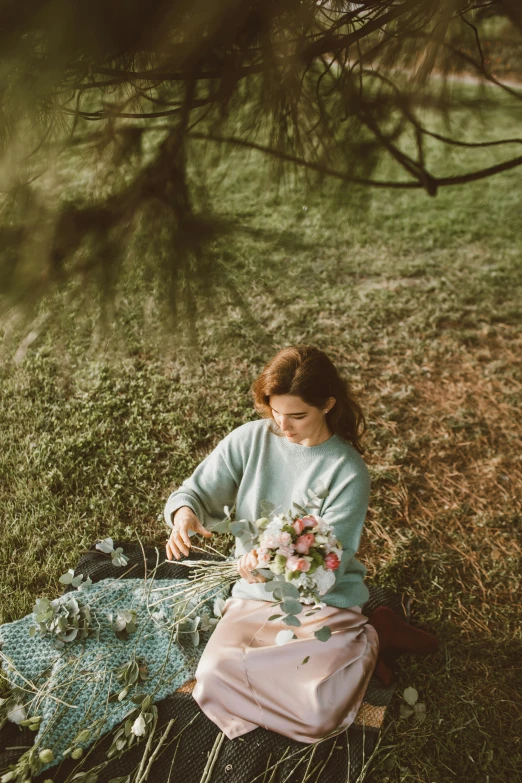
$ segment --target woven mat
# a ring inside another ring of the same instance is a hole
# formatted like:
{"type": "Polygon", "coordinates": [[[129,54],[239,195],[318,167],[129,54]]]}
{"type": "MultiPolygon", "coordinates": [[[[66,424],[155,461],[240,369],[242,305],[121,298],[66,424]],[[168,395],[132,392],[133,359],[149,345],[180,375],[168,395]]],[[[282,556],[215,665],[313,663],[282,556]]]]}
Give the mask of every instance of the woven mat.
{"type": "MultiPolygon", "coordinates": [[[[171,736],[177,738],[165,747],[154,763],[149,779],[155,783],[166,783],[183,779],[184,783],[300,783],[307,773],[308,780],[323,783],[355,783],[376,745],[387,707],[397,684],[385,688],[372,676],[356,719],[346,732],[312,747],[260,728],[229,741],[201,710],[191,696],[194,681],[190,678],[174,692],[156,703],[159,715],[158,734],[171,718],[176,720],[171,736]],[[210,756],[214,763],[209,777],[208,762],[210,756]]],[[[164,559],[164,553],[152,547],[142,549],[139,545],[119,541],[114,546],[122,546],[130,561],[125,569],[116,567],[94,547],[80,558],[76,571],[95,582],[110,578],[141,578],[164,559]]],[[[18,759],[21,747],[31,746],[34,736],[32,732],[9,723],[0,732],[0,771],[18,759]]],[[[409,600],[385,588],[369,586],[370,598],[361,610],[367,616],[380,605],[388,606],[404,620],[409,621],[409,600]]],[[[98,776],[98,783],[107,783],[114,778],[127,776],[139,765],[144,745],[142,741],[121,757],[111,761],[98,776]]],[[[36,781],[51,779],[56,783],[64,783],[78,762],[67,760],[46,770],[36,781]]],[[[88,770],[103,762],[112,738],[112,731],[99,742],[82,764],[81,771],[88,770]]],[[[155,579],[187,578],[191,570],[176,563],[162,563],[156,570],[155,579]]],[[[196,559],[204,556],[193,551],[189,558],[196,559]]]]}

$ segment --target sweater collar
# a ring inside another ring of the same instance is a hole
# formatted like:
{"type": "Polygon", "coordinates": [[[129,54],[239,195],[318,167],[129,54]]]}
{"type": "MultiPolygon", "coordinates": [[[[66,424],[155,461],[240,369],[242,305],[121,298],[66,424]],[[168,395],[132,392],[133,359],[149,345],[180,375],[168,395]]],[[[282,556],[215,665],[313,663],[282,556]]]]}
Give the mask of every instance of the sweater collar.
{"type": "Polygon", "coordinates": [[[280,448],[290,456],[307,461],[313,460],[317,457],[337,452],[341,438],[335,433],[328,439],[319,444],[312,446],[307,446],[289,441],[284,435],[279,435],[271,427],[269,422],[267,425],[268,436],[277,440],[280,444],[280,448]]]}

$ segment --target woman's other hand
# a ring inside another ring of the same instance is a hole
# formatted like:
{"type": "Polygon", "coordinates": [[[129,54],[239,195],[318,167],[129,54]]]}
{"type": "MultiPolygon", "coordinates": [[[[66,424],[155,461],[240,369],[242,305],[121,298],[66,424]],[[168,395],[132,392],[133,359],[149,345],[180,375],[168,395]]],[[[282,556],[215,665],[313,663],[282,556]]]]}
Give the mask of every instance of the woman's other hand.
{"type": "Polygon", "coordinates": [[[211,531],[205,529],[192,510],[185,506],[177,510],[173,516],[173,524],[174,528],[166,545],[166,551],[167,557],[170,561],[175,557],[178,561],[182,555],[188,556],[191,543],[189,535],[190,530],[207,538],[212,535],[211,531]]]}
{"type": "Polygon", "coordinates": [[[255,576],[250,572],[256,569],[257,565],[257,551],[254,549],[243,555],[238,561],[237,567],[240,574],[248,583],[265,582],[268,580],[264,576],[260,575],[255,576]]]}

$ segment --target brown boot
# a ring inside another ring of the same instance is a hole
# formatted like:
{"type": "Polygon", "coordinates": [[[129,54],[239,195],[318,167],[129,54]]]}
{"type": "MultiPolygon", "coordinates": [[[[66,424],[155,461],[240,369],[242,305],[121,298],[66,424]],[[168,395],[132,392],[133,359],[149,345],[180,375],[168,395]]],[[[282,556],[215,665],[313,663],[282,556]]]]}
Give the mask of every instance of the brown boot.
{"type": "Polygon", "coordinates": [[[384,658],[379,655],[377,659],[377,662],[373,673],[380,682],[384,687],[389,687],[394,680],[395,680],[395,676],[393,671],[384,658]]]}
{"type": "Polygon", "coordinates": [[[439,644],[437,638],[431,634],[416,628],[412,627],[403,621],[388,607],[380,606],[368,617],[368,622],[376,629],[379,640],[379,654],[389,653],[408,654],[427,654],[437,651],[439,644]]]}

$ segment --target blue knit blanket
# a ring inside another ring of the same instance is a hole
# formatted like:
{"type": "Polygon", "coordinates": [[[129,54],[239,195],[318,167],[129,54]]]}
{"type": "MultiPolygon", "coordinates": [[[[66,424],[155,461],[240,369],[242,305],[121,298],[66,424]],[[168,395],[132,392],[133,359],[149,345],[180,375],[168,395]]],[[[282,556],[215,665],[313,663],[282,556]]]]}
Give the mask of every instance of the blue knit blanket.
{"type": "MultiPolygon", "coordinates": [[[[99,633],[67,643],[58,651],[50,636],[30,635],[30,627],[36,623],[33,614],[0,627],[0,640],[3,670],[13,687],[22,688],[27,715],[41,715],[41,723],[35,739],[40,748],[51,748],[56,762],[70,745],[85,748],[124,719],[136,705],[131,699],[138,693],[150,694],[154,703],[171,693],[193,677],[209,633],[203,633],[196,647],[190,633],[174,641],[167,614],[159,614],[150,604],[167,593],[163,588],[174,591],[188,582],[180,579],[160,580],[161,592],[151,597],[150,584],[142,579],[107,579],[56,599],[60,603],[67,602],[72,594],[79,605],[89,605],[93,619],[99,627],[99,633]],[[137,660],[148,673],[146,679],[133,685],[120,702],[115,696],[125,688],[116,678],[117,669],[133,659],[137,660]],[[119,610],[136,613],[136,630],[126,638],[121,633],[117,636],[112,626],[119,610]],[[83,729],[85,738],[79,743],[75,740],[83,729]]],[[[224,598],[227,591],[221,590],[202,604],[197,613],[212,615],[216,595],[224,598]]]]}

